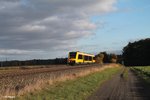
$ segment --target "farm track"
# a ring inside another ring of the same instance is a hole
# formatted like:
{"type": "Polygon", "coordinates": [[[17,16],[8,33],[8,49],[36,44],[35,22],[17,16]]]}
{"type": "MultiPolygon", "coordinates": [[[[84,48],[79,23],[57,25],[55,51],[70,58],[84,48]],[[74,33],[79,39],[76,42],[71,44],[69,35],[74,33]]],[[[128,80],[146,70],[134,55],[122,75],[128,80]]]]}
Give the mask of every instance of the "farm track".
{"type": "Polygon", "coordinates": [[[92,64],[90,65],[78,65],[74,66],[60,65],[54,67],[44,68],[39,68],[35,69],[37,68],[31,69],[19,69],[12,71],[8,72],[10,71],[4,73],[0,73],[0,79],[2,79],[10,77],[22,76],[31,75],[43,73],[47,73],[54,72],[62,71],[75,69],[79,69],[87,67],[97,66],[101,66],[96,64],[92,64]]]}
{"type": "Polygon", "coordinates": [[[119,73],[116,75],[111,79],[105,82],[105,84],[104,84],[87,99],[88,100],[150,100],[150,89],[149,85],[147,85],[138,77],[137,77],[135,73],[129,70],[129,75],[127,79],[125,79],[119,75],[121,75],[121,73],[119,73]]]}

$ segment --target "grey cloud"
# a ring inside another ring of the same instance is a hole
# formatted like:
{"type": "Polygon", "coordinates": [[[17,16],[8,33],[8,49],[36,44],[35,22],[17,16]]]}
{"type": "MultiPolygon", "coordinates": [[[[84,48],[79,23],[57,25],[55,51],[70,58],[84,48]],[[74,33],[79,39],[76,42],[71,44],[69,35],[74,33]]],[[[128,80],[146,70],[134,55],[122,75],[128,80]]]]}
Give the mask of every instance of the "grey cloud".
{"type": "Polygon", "coordinates": [[[23,50],[11,49],[0,49],[0,55],[20,55],[25,54],[32,53],[32,51],[23,50]]]}
{"type": "MultiPolygon", "coordinates": [[[[38,50],[47,52],[47,50],[51,51],[55,51],[57,49],[68,50],[68,47],[72,47],[76,46],[78,40],[86,36],[90,36],[94,33],[92,31],[96,29],[96,24],[90,22],[89,17],[93,15],[94,14],[99,14],[109,12],[115,10],[114,4],[116,3],[116,0],[1,0],[0,3],[0,49],[3,50],[9,51],[10,50],[18,50],[23,51],[21,50],[27,51],[38,50]]],[[[9,54],[8,52],[2,53],[5,54],[9,54]]],[[[11,52],[15,54],[17,53],[13,52],[11,52]]],[[[2,54],[1,52],[0,55],[2,54]]]]}

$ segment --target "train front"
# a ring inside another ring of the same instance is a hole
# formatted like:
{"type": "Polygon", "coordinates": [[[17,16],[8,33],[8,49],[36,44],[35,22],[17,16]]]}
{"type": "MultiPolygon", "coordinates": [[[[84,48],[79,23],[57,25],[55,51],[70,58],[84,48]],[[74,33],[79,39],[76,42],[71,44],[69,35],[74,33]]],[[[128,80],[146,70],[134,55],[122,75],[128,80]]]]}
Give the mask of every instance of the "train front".
{"type": "Polygon", "coordinates": [[[77,52],[69,52],[68,57],[68,64],[73,65],[76,63],[76,58],[77,52]]]}

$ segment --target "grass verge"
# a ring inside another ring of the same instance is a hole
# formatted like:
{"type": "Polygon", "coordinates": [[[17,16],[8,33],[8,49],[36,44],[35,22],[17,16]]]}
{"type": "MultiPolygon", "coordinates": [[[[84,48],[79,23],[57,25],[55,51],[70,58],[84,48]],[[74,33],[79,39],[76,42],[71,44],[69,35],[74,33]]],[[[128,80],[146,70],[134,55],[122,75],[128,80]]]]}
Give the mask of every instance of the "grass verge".
{"type": "Polygon", "coordinates": [[[150,84],[150,66],[141,66],[139,67],[131,67],[131,70],[135,72],[138,76],[139,77],[142,79],[144,80],[142,81],[144,81],[149,84],[150,84]]]}
{"type": "Polygon", "coordinates": [[[121,72],[121,77],[123,77],[126,81],[128,78],[128,71],[129,69],[125,67],[124,68],[122,74],[121,72]]]}
{"type": "Polygon", "coordinates": [[[93,73],[83,77],[74,79],[75,80],[68,80],[64,82],[59,82],[54,85],[48,87],[40,91],[35,92],[31,93],[29,93],[21,97],[17,97],[16,100],[84,100],[93,92],[106,80],[107,80],[112,77],[112,75],[118,72],[121,68],[119,67],[115,67],[113,68],[109,68],[104,70],[100,72],[93,73]]]}

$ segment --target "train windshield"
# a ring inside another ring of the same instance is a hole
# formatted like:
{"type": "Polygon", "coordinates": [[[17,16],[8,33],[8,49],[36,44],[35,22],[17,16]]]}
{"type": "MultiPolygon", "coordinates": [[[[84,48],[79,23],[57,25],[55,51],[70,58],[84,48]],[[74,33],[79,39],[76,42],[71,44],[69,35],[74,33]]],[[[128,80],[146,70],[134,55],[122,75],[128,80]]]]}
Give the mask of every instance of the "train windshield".
{"type": "Polygon", "coordinates": [[[76,58],[76,52],[70,52],[70,57],[68,58],[76,58]]]}

